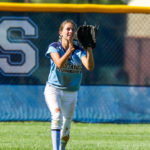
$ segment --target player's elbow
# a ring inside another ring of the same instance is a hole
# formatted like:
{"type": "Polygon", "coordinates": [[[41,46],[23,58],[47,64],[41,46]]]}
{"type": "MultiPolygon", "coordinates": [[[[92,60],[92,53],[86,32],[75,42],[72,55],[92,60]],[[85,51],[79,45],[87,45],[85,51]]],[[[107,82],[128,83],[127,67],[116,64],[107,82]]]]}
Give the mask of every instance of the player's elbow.
{"type": "Polygon", "coordinates": [[[64,67],[60,64],[58,64],[57,67],[58,69],[62,69],[60,68],[64,67]]]}
{"type": "Polygon", "coordinates": [[[95,69],[93,68],[89,68],[88,71],[93,71],[95,69]]]}
{"type": "Polygon", "coordinates": [[[56,64],[58,69],[59,69],[63,68],[65,64],[61,63],[58,63],[56,64]]]}
{"type": "Polygon", "coordinates": [[[90,65],[92,66],[88,66],[86,69],[89,71],[93,71],[94,69],[94,65],[90,65]]]}

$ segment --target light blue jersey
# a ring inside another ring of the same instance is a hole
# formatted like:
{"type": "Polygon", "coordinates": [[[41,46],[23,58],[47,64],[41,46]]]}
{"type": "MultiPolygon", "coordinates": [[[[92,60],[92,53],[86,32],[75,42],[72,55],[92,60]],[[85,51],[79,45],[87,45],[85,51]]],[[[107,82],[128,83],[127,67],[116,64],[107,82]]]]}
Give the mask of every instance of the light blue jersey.
{"type": "Polygon", "coordinates": [[[59,53],[60,56],[63,56],[65,53],[65,51],[62,46],[60,42],[53,42],[49,47],[46,53],[46,56],[50,58],[51,67],[50,68],[50,72],[49,74],[47,83],[57,88],[69,91],[75,91],[79,90],[80,84],[81,84],[82,74],[82,65],[81,58],[84,56],[86,56],[86,51],[80,47],[79,46],[75,46],[75,50],[69,58],[65,66],[60,69],[58,69],[56,65],[53,61],[50,56],[50,53],[53,52],[59,53]]]}

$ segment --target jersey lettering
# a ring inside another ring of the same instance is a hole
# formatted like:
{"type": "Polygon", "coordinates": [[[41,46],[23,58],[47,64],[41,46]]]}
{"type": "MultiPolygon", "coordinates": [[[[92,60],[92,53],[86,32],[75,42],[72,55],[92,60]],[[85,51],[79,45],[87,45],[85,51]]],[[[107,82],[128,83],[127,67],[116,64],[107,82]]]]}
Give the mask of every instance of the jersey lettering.
{"type": "Polygon", "coordinates": [[[65,66],[60,69],[56,69],[62,72],[75,73],[81,73],[82,69],[82,65],[76,65],[69,63],[67,63],[64,65],[65,66]]]}

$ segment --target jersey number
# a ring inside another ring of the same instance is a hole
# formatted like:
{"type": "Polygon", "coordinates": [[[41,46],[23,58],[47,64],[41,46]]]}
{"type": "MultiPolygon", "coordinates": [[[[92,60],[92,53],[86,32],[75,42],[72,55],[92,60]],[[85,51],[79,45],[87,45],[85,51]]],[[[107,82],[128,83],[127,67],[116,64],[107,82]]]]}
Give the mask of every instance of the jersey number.
{"type": "Polygon", "coordinates": [[[37,27],[30,18],[26,17],[2,17],[0,20],[0,72],[5,76],[27,76],[31,75],[33,71],[35,71],[38,66],[38,50],[36,46],[29,40],[27,39],[32,38],[37,38],[38,36],[38,29],[37,27]],[[16,32],[20,33],[20,38],[12,38],[12,32],[16,32]],[[16,61],[13,61],[11,57],[13,54],[16,61]],[[20,59],[15,58],[15,57],[20,56],[20,59]]]}

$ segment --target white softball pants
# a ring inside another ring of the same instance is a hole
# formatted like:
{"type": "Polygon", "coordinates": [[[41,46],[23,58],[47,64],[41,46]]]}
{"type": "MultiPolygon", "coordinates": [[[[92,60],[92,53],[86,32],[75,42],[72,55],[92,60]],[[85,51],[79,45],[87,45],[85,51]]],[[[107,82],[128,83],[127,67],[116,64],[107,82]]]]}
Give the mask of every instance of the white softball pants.
{"type": "Polygon", "coordinates": [[[45,100],[49,109],[51,113],[51,129],[61,129],[61,138],[68,136],[69,136],[70,128],[72,119],[75,109],[77,98],[77,92],[75,92],[65,91],[51,86],[47,84],[45,88],[44,94],[45,96],[45,100]]]}

